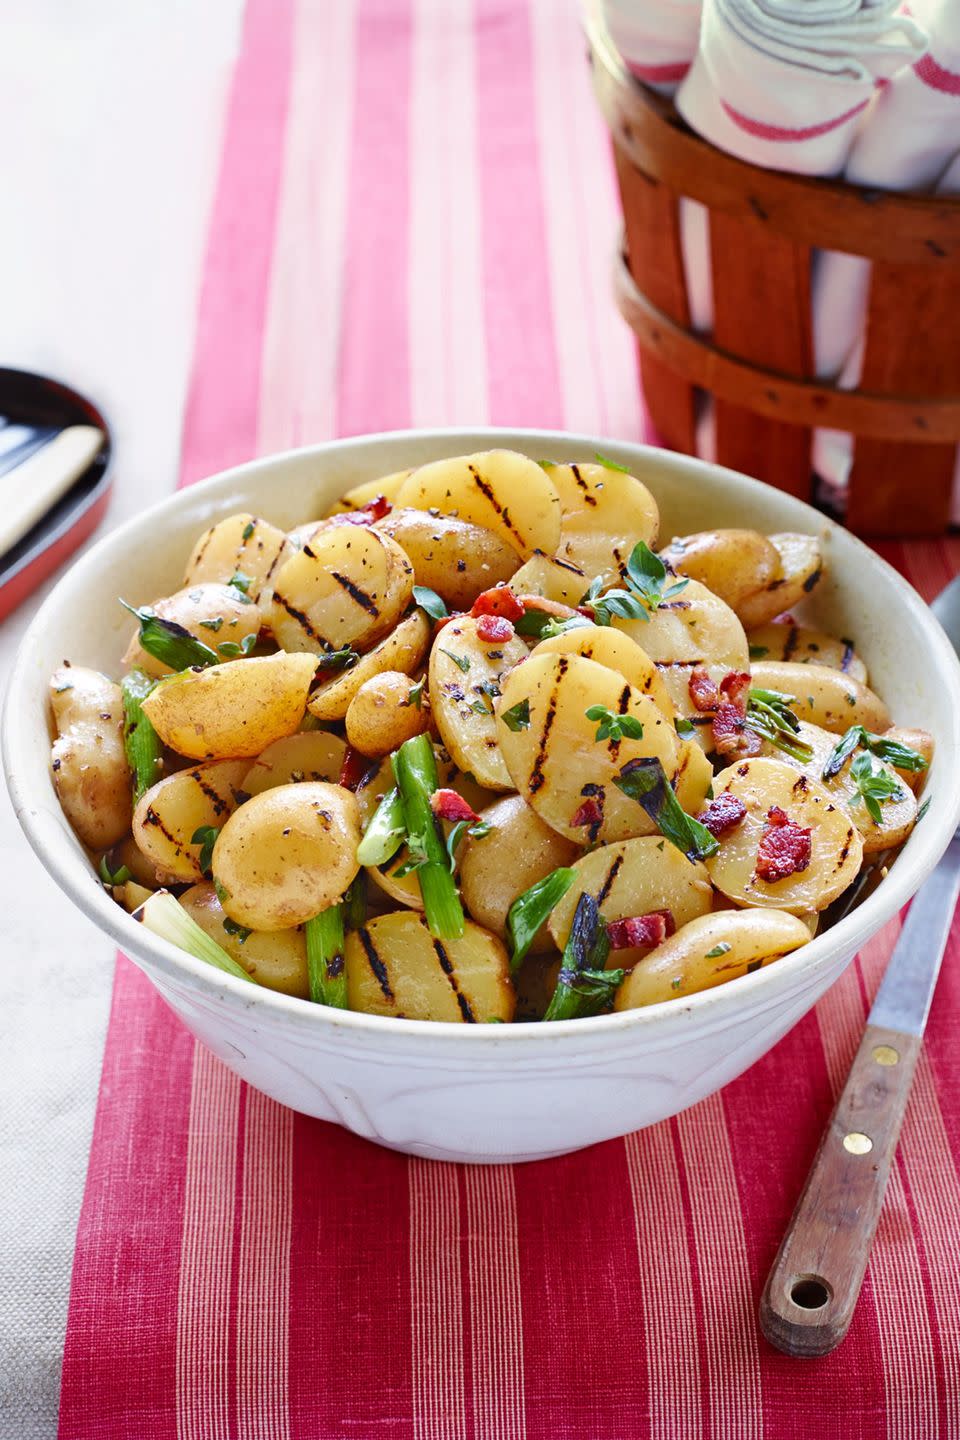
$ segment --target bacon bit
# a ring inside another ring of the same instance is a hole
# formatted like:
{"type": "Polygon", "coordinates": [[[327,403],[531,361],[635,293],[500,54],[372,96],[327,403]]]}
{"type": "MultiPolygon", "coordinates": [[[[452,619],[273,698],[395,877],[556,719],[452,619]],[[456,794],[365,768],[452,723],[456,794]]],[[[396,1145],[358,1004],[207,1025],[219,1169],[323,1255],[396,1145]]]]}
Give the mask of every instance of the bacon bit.
{"type": "Polygon", "coordinates": [[[573,828],[596,825],[600,824],[603,819],[603,810],[597,799],[591,796],[582,803],[571,819],[570,824],[573,828]]]}
{"type": "Polygon", "coordinates": [[[430,799],[430,806],[436,818],[452,822],[467,821],[472,823],[478,820],[479,816],[459,793],[449,788],[441,788],[434,792],[430,799]]]}
{"type": "Polygon", "coordinates": [[[737,708],[742,715],[746,716],[748,694],[751,683],[751,677],[748,673],[738,672],[729,672],[722,680],[720,684],[720,690],[727,703],[737,708]]]}
{"type": "Polygon", "coordinates": [[[561,602],[553,601],[544,597],[527,594],[521,594],[516,596],[520,604],[524,607],[524,611],[531,609],[563,620],[572,618],[578,613],[584,613],[583,609],[577,610],[561,602]]]}
{"type": "Polygon", "coordinates": [[[802,827],[790,819],[784,810],[773,805],[768,811],[766,822],[757,855],[756,871],[758,878],[772,884],[804,870],[809,866],[811,855],[811,829],[802,827]]]}
{"type": "Polygon", "coordinates": [[[346,750],[339,777],[339,784],[348,790],[356,791],[362,781],[375,762],[352,747],[348,746],[346,750]]]}
{"type": "Polygon", "coordinates": [[[722,704],[712,720],[713,749],[719,754],[726,756],[747,757],[759,754],[762,747],[761,739],[753,731],[745,729],[743,712],[736,706],[731,704],[722,704]]]}
{"type": "Polygon", "coordinates": [[[692,702],[700,713],[717,710],[722,703],[718,687],[703,667],[697,667],[691,672],[688,682],[688,688],[692,702]]]}
{"type": "Polygon", "coordinates": [[[514,627],[510,620],[498,615],[488,614],[482,614],[477,621],[477,635],[484,643],[505,643],[513,638],[515,633],[514,627]]]}
{"type": "Polygon", "coordinates": [[[526,612],[523,604],[508,586],[502,584],[479,593],[469,613],[475,618],[487,615],[502,617],[512,622],[519,620],[526,612]]]}
{"type": "Polygon", "coordinates": [[[444,628],[455,620],[462,618],[462,612],[457,612],[441,618],[433,622],[433,631],[435,637],[444,628]]]}
{"type": "Polygon", "coordinates": [[[378,495],[360,509],[350,512],[342,512],[330,518],[330,524],[369,525],[385,517],[394,508],[384,495],[378,495]]]}
{"type": "Polygon", "coordinates": [[[710,802],[697,818],[710,832],[716,838],[723,836],[742,822],[747,812],[746,804],[738,797],[728,792],[724,792],[710,802]]]}
{"type": "Polygon", "coordinates": [[[607,922],[607,933],[611,950],[615,951],[644,946],[655,946],[676,932],[676,924],[671,910],[661,910],[642,915],[611,922],[607,922]]]}

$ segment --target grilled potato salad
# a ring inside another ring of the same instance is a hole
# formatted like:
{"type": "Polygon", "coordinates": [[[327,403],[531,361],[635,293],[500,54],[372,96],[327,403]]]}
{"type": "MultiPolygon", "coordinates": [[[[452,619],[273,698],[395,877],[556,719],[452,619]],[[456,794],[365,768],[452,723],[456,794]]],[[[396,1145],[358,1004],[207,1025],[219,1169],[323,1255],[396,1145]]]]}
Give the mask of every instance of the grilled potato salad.
{"type": "Polygon", "coordinates": [[[826,561],[817,536],[719,528],[663,538],[654,482],[598,455],[562,462],[496,449],[356,481],[324,515],[308,510],[293,528],[244,511],[223,516],[198,536],[166,593],[117,597],[134,618],[108,675],[67,662],[50,678],[51,777],[64,813],[111,897],[158,935],[228,974],[311,1004],[409,1021],[469,1024],[550,1023],[675,1001],[746,976],[801,949],[830,924],[864,866],[888,866],[920,817],[934,742],[925,731],[896,724],[852,638],[824,629],[815,591],[826,561]]]}

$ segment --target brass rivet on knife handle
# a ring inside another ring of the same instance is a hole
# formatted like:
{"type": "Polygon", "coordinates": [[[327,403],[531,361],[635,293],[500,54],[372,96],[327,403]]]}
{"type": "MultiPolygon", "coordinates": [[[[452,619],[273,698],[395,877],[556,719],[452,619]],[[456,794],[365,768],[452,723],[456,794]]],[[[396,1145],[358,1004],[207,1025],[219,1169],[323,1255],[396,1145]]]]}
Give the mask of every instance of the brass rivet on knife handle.
{"type": "Polygon", "coordinates": [[[916,1037],[868,1024],[845,1085],[772,1268],[760,1304],[760,1328],[768,1340],[779,1349],[795,1357],[816,1357],[828,1353],[841,1342],[850,1326],[870,1253],[922,1040],[916,1037]]]}

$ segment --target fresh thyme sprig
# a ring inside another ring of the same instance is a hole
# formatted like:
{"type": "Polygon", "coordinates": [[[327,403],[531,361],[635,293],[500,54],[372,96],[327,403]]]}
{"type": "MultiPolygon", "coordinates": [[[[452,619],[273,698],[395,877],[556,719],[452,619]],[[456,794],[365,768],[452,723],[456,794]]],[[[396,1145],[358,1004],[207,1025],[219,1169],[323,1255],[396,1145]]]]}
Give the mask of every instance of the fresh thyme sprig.
{"type": "Polygon", "coordinates": [[[901,785],[891,773],[877,764],[871,753],[864,753],[855,757],[851,765],[851,775],[855,783],[859,795],[871,819],[878,825],[882,823],[881,803],[886,800],[900,798],[903,793],[901,785]]]}
{"type": "Polygon", "coordinates": [[[603,586],[602,577],[597,577],[591,584],[580,604],[590,607],[595,624],[609,627],[613,617],[648,620],[657,609],[680,593],[689,583],[688,578],[673,582],[664,562],[643,541],[639,541],[633,548],[624,568],[623,578],[626,587],[613,587],[601,593],[603,586]]]}

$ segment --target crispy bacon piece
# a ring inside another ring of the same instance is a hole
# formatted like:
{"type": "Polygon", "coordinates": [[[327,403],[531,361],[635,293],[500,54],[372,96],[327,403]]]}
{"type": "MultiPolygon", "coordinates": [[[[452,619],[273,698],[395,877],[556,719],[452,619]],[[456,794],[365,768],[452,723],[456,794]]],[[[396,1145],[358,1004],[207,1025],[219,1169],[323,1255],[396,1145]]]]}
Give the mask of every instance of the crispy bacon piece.
{"type": "Polygon", "coordinates": [[[355,791],[369,770],[374,766],[375,762],[352,747],[348,746],[346,750],[339,778],[339,784],[348,790],[355,791]]]}
{"type": "Polygon", "coordinates": [[[746,804],[738,797],[728,792],[723,792],[708,804],[697,818],[710,832],[716,838],[720,838],[741,823],[747,812],[746,804]]]}
{"type": "Polygon", "coordinates": [[[436,818],[452,822],[467,821],[472,823],[477,821],[479,817],[466,800],[455,791],[448,788],[441,788],[434,792],[430,799],[430,806],[436,818]]]}
{"type": "Polygon", "coordinates": [[[502,617],[511,622],[519,620],[525,613],[524,605],[507,585],[499,585],[479,593],[469,613],[475,618],[487,615],[502,617]]]}
{"type": "Polygon", "coordinates": [[[676,924],[671,911],[667,909],[607,923],[607,933],[611,950],[615,951],[642,946],[654,946],[676,932],[676,924]]]}
{"type": "Polygon", "coordinates": [[[512,639],[515,633],[514,627],[510,620],[498,615],[488,614],[482,614],[477,621],[477,636],[487,644],[498,643],[503,644],[512,639]]]}
{"type": "Polygon", "coordinates": [[[688,682],[688,687],[692,703],[700,713],[717,710],[722,703],[718,687],[704,668],[698,666],[691,672],[688,682]]]}
{"type": "Polygon", "coordinates": [[[745,728],[744,716],[739,707],[731,704],[722,704],[711,722],[714,749],[718,754],[726,756],[748,757],[759,754],[762,747],[761,739],[752,731],[745,728]]]}
{"type": "Polygon", "coordinates": [[[603,812],[601,804],[595,796],[589,796],[580,806],[572,817],[570,823],[573,828],[598,825],[603,821],[603,812]]]}
{"type": "Polygon", "coordinates": [[[811,856],[811,829],[803,827],[791,820],[783,809],[773,805],[768,811],[766,821],[758,850],[756,869],[757,877],[769,883],[773,883],[805,870],[809,864],[811,856]]]}
{"type": "Polygon", "coordinates": [[[738,672],[729,672],[722,680],[720,684],[720,690],[726,702],[734,706],[745,716],[747,711],[747,701],[752,677],[748,673],[738,672]]]}
{"type": "Polygon", "coordinates": [[[359,510],[339,513],[331,518],[330,523],[335,524],[369,525],[384,517],[394,508],[384,495],[378,495],[359,510]]]}

